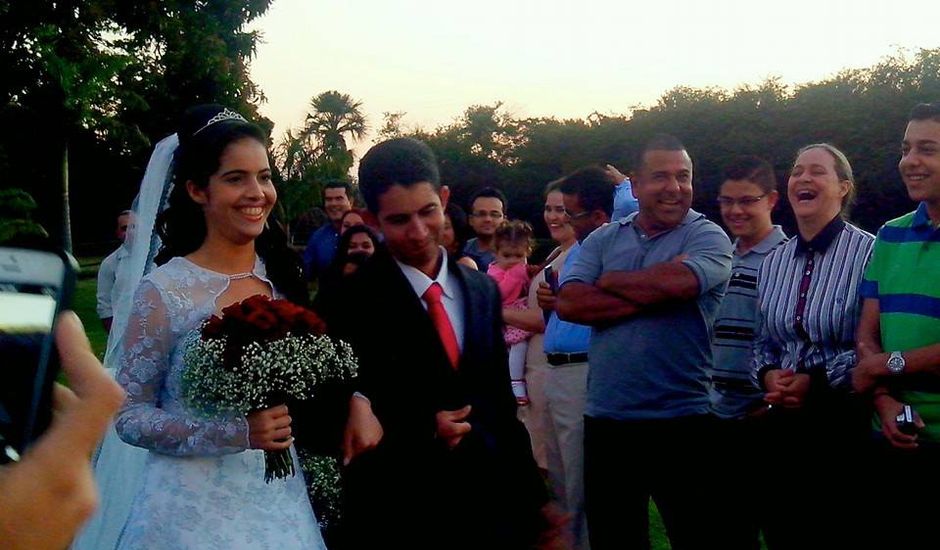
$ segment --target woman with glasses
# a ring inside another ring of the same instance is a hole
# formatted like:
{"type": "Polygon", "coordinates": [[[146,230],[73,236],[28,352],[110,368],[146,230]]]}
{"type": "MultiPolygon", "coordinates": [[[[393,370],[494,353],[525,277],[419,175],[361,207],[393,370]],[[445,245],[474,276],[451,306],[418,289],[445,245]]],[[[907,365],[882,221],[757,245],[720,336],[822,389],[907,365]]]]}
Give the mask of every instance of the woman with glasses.
{"type": "Polygon", "coordinates": [[[857,530],[847,523],[857,502],[850,499],[854,466],[861,462],[860,455],[867,436],[866,417],[851,394],[851,370],[855,364],[855,333],[860,310],[858,290],[875,237],[844,220],[855,186],[851,167],[844,154],[831,144],[810,144],[800,150],[789,175],[787,195],[797,221],[798,235],[769,254],[762,264],[758,276],[759,321],[754,350],[754,376],[769,410],[762,430],[768,443],[757,464],[762,485],[761,508],[769,512],[765,540],[770,548],[852,547],[845,539],[857,530]]]}

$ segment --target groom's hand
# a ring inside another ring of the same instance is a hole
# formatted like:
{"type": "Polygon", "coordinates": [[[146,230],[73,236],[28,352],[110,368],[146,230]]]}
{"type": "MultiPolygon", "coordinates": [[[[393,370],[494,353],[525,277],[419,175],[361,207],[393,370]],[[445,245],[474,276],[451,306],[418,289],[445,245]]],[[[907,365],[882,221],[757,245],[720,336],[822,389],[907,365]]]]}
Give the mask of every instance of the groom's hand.
{"type": "Polygon", "coordinates": [[[461,409],[454,411],[440,411],[436,413],[437,437],[445,442],[448,447],[452,449],[458,445],[463,437],[471,431],[472,427],[466,420],[471,411],[471,406],[467,405],[461,409]]]}
{"type": "Polygon", "coordinates": [[[350,402],[349,414],[344,432],[343,443],[343,466],[348,465],[352,459],[363,453],[376,447],[382,439],[384,432],[380,422],[372,411],[371,404],[365,397],[353,395],[350,402]]]}

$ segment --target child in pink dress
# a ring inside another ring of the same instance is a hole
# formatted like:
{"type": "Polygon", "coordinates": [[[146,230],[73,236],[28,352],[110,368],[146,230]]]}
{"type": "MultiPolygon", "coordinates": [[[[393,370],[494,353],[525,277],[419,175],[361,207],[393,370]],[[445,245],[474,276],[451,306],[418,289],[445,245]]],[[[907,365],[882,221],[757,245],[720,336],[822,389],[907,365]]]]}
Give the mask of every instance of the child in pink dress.
{"type": "MultiPolygon", "coordinates": [[[[527,259],[532,251],[533,228],[527,223],[522,221],[514,220],[505,222],[497,229],[494,238],[494,245],[496,260],[488,267],[487,274],[497,282],[501,294],[503,307],[513,309],[527,309],[527,293],[529,285],[529,277],[527,271],[527,259]]],[[[506,325],[504,329],[504,338],[509,351],[509,367],[513,392],[519,405],[527,405],[529,401],[524,375],[528,340],[533,333],[506,325]]]]}

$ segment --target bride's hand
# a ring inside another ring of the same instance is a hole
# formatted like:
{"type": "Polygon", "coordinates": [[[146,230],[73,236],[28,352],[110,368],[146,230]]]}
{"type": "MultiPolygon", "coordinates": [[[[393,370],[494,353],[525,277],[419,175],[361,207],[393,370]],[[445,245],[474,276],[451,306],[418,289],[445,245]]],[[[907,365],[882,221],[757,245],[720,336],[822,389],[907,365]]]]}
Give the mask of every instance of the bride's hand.
{"type": "Polygon", "coordinates": [[[286,404],[274,407],[252,412],[247,415],[247,419],[249,426],[249,440],[250,448],[271,451],[288,449],[293,442],[291,435],[291,419],[286,404]]]}

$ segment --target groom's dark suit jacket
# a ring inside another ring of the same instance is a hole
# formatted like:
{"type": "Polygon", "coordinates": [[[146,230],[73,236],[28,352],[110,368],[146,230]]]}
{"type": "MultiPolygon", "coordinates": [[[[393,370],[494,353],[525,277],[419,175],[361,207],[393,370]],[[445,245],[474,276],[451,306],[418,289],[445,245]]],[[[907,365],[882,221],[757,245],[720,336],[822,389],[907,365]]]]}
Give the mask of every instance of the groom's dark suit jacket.
{"type": "Polygon", "coordinates": [[[464,301],[464,340],[458,368],[452,369],[432,321],[404,274],[386,251],[376,255],[343,285],[332,303],[340,305],[325,313],[331,333],[351,343],[358,357],[360,367],[357,389],[367,396],[385,432],[379,447],[355,460],[346,471],[347,493],[346,528],[353,548],[405,547],[412,548],[481,548],[483,544],[500,548],[525,547],[538,527],[538,512],[548,495],[533,458],[527,432],[517,418],[507,365],[507,353],[502,334],[501,302],[498,290],[491,278],[451,261],[448,272],[458,281],[464,301]],[[435,412],[442,410],[456,410],[468,404],[473,407],[469,419],[472,430],[455,449],[448,449],[436,436],[435,412]]]}

